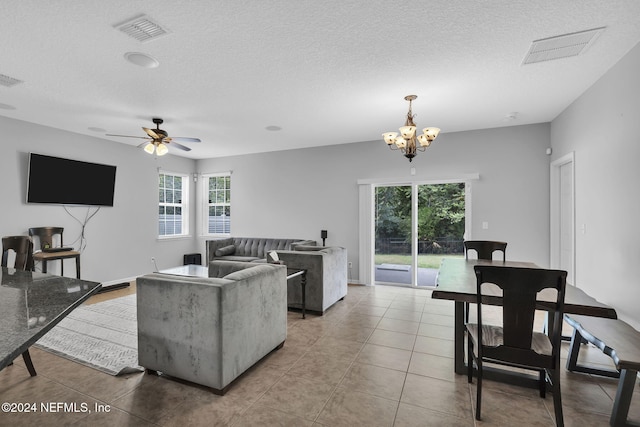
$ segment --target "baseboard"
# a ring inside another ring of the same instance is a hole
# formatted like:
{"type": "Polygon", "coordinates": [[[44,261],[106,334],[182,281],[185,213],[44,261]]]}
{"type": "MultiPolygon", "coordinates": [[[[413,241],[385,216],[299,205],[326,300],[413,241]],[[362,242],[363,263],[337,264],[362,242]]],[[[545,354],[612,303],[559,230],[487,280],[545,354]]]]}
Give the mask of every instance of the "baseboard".
{"type": "Polygon", "coordinates": [[[368,286],[370,285],[363,283],[362,283],[358,280],[349,280],[348,283],[348,285],[368,286]]]}
{"type": "Polygon", "coordinates": [[[127,278],[123,278],[116,280],[102,283],[102,287],[99,293],[125,288],[129,286],[131,282],[135,280],[137,276],[127,278]]]}
{"type": "Polygon", "coordinates": [[[100,290],[99,289],[98,294],[121,289],[125,288],[130,286],[130,282],[124,282],[122,283],[114,284],[107,286],[102,286],[100,290]]]}

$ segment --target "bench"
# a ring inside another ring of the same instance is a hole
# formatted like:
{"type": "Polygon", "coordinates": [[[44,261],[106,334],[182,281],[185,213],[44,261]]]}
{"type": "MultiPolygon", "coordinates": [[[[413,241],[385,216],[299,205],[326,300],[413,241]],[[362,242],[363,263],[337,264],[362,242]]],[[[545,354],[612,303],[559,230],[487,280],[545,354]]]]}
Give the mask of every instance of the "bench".
{"type": "Polygon", "coordinates": [[[640,368],[640,333],[628,324],[618,319],[610,319],[576,315],[565,315],[566,322],[574,328],[566,367],[569,371],[586,373],[616,378],[619,380],[610,420],[610,426],[640,426],[640,424],[632,423],[627,419],[638,372],[640,368]],[[613,360],[617,371],[589,367],[577,364],[580,345],[585,342],[590,342],[613,360]]]}

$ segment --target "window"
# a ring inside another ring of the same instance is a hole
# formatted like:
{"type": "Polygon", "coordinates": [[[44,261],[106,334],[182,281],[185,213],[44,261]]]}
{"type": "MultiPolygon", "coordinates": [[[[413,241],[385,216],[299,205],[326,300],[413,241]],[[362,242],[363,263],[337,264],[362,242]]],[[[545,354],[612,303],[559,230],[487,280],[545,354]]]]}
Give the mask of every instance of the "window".
{"type": "Polygon", "coordinates": [[[188,223],[188,175],[175,174],[166,172],[159,172],[159,237],[186,236],[189,232],[188,223]]]}
{"type": "Polygon", "coordinates": [[[231,175],[228,171],[227,173],[204,175],[205,181],[205,193],[204,198],[207,202],[205,206],[206,211],[204,216],[206,220],[206,234],[215,235],[230,235],[231,207],[231,175]]]}

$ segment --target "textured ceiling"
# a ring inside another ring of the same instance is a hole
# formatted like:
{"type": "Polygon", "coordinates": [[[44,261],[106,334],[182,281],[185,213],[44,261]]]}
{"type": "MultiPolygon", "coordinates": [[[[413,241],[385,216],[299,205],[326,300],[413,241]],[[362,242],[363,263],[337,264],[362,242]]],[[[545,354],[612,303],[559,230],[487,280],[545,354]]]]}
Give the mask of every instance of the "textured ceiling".
{"type": "Polygon", "coordinates": [[[381,141],[381,133],[402,126],[408,105],[403,96],[417,93],[413,106],[417,127],[438,126],[443,133],[551,121],[640,41],[640,0],[497,1],[407,0],[234,0],[225,1],[197,0],[86,0],[66,1],[2,0],[0,7],[0,74],[24,81],[11,87],[0,86],[0,115],[136,146],[141,140],[104,136],[108,133],[143,136],[142,126],[153,128],[152,117],[164,118],[163,128],[172,136],[199,137],[203,141],[187,153],[172,148],[170,153],[193,158],[203,158],[365,141],[381,141]],[[596,28],[607,27],[597,40],[580,56],[522,66],[522,62],[534,40],[596,28]],[[114,26],[144,13],[169,30],[171,34],[142,44],[118,31],[114,26]],[[126,52],[143,52],[158,59],[160,66],[152,69],[135,66],[123,59],[126,52]],[[517,111],[515,120],[505,117],[517,111]]]}

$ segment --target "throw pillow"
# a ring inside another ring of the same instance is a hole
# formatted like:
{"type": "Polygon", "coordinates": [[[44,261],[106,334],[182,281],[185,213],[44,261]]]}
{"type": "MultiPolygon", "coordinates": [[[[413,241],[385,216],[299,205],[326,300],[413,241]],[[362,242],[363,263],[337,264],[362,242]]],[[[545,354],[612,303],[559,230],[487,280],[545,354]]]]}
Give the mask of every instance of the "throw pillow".
{"type": "Polygon", "coordinates": [[[235,247],[234,245],[230,245],[218,249],[214,252],[216,257],[220,257],[228,255],[231,255],[235,253],[235,247]]]}

